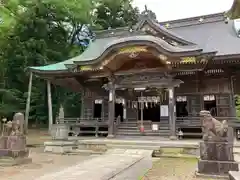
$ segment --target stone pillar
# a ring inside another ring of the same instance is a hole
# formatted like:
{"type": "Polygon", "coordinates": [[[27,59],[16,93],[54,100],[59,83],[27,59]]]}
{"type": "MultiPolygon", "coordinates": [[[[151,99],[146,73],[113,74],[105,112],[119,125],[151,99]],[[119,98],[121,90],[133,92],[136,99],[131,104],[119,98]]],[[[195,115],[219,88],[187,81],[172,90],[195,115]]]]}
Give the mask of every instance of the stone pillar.
{"type": "Polygon", "coordinates": [[[49,124],[48,129],[50,134],[51,133],[51,129],[53,122],[52,106],[52,102],[51,91],[51,84],[49,80],[47,82],[47,88],[48,102],[48,116],[49,124]]]}
{"type": "Polygon", "coordinates": [[[174,89],[174,87],[170,88],[169,89],[169,118],[170,134],[170,139],[173,140],[177,139],[176,134],[176,120],[175,105],[174,89]]]}
{"type": "Polygon", "coordinates": [[[28,121],[30,109],[31,94],[32,84],[32,77],[33,75],[31,71],[29,79],[28,91],[28,94],[26,106],[25,117],[24,129],[24,133],[27,134],[28,130],[28,121]]]}
{"type": "Polygon", "coordinates": [[[109,82],[109,91],[108,108],[108,136],[109,138],[113,138],[114,136],[114,127],[115,111],[115,86],[114,82],[109,82]]]}
{"type": "Polygon", "coordinates": [[[124,99],[123,102],[123,121],[126,121],[127,117],[127,108],[126,105],[127,107],[126,103],[126,99],[124,99]]]}

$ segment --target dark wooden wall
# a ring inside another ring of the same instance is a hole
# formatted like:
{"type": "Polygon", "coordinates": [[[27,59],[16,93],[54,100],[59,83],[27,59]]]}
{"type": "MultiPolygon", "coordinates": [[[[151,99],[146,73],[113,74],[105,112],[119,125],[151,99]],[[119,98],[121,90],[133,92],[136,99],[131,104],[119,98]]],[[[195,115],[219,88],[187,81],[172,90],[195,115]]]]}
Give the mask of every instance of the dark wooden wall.
{"type": "MultiPolygon", "coordinates": [[[[217,104],[217,115],[226,117],[227,116],[234,116],[234,108],[235,104],[233,101],[233,92],[231,88],[231,83],[230,78],[214,77],[209,76],[204,78],[200,80],[194,76],[176,77],[181,80],[185,82],[179,86],[181,87],[175,88],[175,96],[186,96],[188,103],[188,108],[189,116],[197,116],[200,110],[204,109],[204,103],[203,99],[204,95],[215,95],[217,104]]],[[[108,120],[108,91],[104,90],[99,84],[92,82],[90,87],[85,89],[83,98],[83,102],[82,117],[85,118],[89,118],[89,119],[93,118],[94,107],[94,103],[95,99],[103,99],[102,114],[102,118],[108,120]]],[[[127,107],[127,118],[132,119],[137,119],[138,114],[136,109],[130,108],[132,107],[127,107]]]]}

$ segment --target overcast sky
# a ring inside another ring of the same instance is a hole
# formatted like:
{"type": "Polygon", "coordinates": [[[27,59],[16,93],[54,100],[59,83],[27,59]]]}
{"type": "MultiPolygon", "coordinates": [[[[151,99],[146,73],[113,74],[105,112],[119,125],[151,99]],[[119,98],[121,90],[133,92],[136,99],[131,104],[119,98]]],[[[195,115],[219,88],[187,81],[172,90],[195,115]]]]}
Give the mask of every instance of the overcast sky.
{"type": "Polygon", "coordinates": [[[233,0],[134,0],[134,1],[133,5],[139,7],[140,11],[144,10],[144,6],[147,5],[148,9],[150,9],[154,12],[156,13],[158,21],[162,21],[171,20],[184,18],[196,16],[209,14],[221,12],[229,10],[233,2],[233,0]]]}

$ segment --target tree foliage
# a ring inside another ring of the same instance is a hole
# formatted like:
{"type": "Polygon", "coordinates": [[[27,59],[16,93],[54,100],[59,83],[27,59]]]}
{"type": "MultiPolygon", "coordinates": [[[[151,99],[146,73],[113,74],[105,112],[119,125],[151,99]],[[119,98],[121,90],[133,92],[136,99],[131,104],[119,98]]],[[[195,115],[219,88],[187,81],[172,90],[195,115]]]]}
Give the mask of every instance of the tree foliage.
{"type": "Polygon", "coordinates": [[[227,15],[231,17],[233,19],[239,18],[240,16],[240,0],[234,0],[231,8],[228,12],[227,15]]]}
{"type": "Polygon", "coordinates": [[[113,28],[117,28],[122,27],[131,26],[137,23],[138,18],[139,14],[139,10],[137,8],[133,8],[132,4],[132,0],[120,0],[116,1],[110,0],[99,0],[99,1],[96,5],[96,10],[95,8],[94,14],[96,17],[96,24],[100,25],[100,27],[104,29],[113,28]]]}
{"type": "MultiPolygon", "coordinates": [[[[129,0],[111,1],[113,0],[60,0],[10,0],[2,2],[0,14],[1,20],[0,27],[0,116],[10,117],[15,112],[25,110],[29,78],[26,69],[29,66],[38,66],[50,64],[62,61],[79,54],[87,47],[94,35],[90,29],[98,27],[105,28],[111,27],[113,28],[130,25],[136,22],[138,10],[132,7],[129,0]]],[[[37,78],[33,78],[33,83],[31,101],[30,121],[47,121],[47,107],[46,84],[45,80],[37,78]]],[[[65,106],[67,116],[80,116],[81,93],[74,93],[62,88],[52,85],[53,113],[55,117],[61,103],[65,106]]]]}

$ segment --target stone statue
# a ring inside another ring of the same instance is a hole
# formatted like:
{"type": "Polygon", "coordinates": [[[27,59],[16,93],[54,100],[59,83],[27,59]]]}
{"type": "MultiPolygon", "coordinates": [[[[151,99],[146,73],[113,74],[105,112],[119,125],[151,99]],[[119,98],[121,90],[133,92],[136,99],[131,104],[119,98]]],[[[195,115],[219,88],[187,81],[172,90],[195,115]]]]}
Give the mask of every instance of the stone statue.
{"type": "Polygon", "coordinates": [[[233,132],[233,128],[228,126],[227,120],[222,121],[222,122],[212,117],[209,111],[204,110],[200,112],[200,119],[202,123],[203,141],[204,142],[200,142],[200,159],[198,163],[198,173],[203,174],[221,175],[225,175],[231,170],[238,170],[238,164],[234,161],[233,150],[233,141],[234,137],[233,132]]]}
{"type": "Polygon", "coordinates": [[[8,122],[4,124],[4,131],[1,138],[0,139],[0,157],[8,157],[16,159],[28,157],[29,153],[28,149],[26,147],[26,137],[25,137],[23,132],[24,120],[24,115],[21,113],[16,113],[13,118],[13,121],[8,121],[8,122]]]}
{"type": "Polygon", "coordinates": [[[14,122],[15,126],[18,126],[19,133],[24,134],[24,117],[23,113],[16,113],[13,118],[13,124],[14,122]]]}
{"type": "Polygon", "coordinates": [[[225,120],[221,122],[212,117],[209,111],[206,111],[204,110],[200,112],[200,119],[202,123],[203,140],[206,141],[221,141],[226,142],[227,140],[228,124],[226,120],[225,120]]]}

